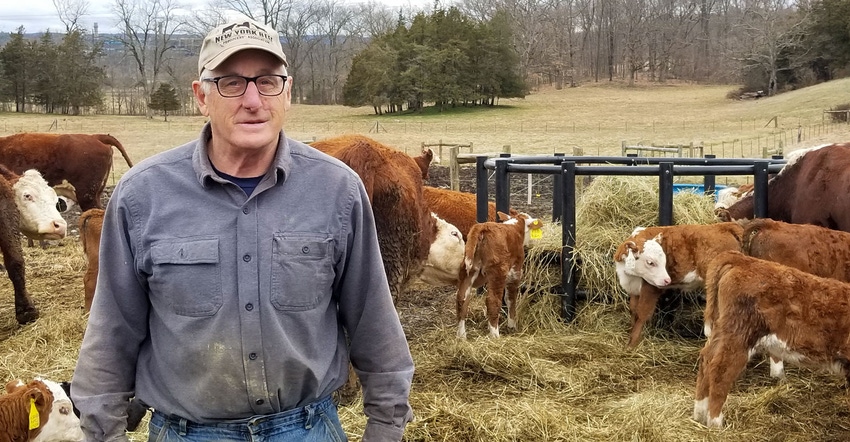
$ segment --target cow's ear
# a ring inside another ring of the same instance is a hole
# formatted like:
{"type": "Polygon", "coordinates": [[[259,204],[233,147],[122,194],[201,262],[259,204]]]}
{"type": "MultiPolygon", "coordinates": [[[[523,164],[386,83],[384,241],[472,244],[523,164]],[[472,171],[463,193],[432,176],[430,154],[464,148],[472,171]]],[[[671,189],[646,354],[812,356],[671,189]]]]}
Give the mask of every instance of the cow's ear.
{"type": "Polygon", "coordinates": [[[636,243],[633,241],[626,241],[621,244],[618,248],[615,253],[615,261],[625,260],[630,253],[638,251],[636,243]]]}
{"type": "Polygon", "coordinates": [[[510,216],[500,211],[498,211],[497,214],[498,219],[500,222],[504,222],[510,219],[510,216]]]}
{"type": "Polygon", "coordinates": [[[661,244],[662,238],[662,233],[658,233],[653,239],[660,244],[661,244]]]}
{"type": "Polygon", "coordinates": [[[629,249],[627,255],[624,260],[626,270],[628,270],[633,271],[636,267],[636,261],[637,259],[636,254],[632,251],[634,250],[629,249]]]}

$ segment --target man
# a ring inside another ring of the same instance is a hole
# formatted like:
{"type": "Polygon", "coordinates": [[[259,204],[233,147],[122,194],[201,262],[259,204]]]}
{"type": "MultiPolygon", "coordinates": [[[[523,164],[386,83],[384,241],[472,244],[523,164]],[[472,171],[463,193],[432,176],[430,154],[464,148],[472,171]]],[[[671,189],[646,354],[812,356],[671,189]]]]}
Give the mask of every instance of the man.
{"type": "Polygon", "coordinates": [[[330,395],[347,381],[349,361],[360,379],[367,422],[363,440],[401,440],[405,424],[413,417],[408,400],[413,371],[412,359],[392,301],[379,252],[374,220],[365,190],[357,175],[340,162],[285,136],[282,127],[291,102],[291,82],[277,32],[261,23],[246,21],[217,27],[204,39],[199,59],[199,80],[191,84],[200,110],[208,119],[199,139],[147,159],[131,169],[120,180],[106,210],[102,234],[99,279],[73,382],[73,394],[88,440],[127,440],[124,432],[126,403],[134,395],[154,410],[149,427],[150,441],[246,440],[297,441],[346,440],[330,395]]]}

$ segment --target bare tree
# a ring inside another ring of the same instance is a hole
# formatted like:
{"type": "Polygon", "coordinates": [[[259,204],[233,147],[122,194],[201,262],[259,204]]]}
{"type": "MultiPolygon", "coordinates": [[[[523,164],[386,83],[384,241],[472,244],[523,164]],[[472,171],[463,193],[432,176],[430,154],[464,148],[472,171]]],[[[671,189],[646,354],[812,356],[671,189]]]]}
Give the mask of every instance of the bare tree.
{"type": "MultiPolygon", "coordinates": [[[[118,18],[123,33],[119,37],[125,49],[133,59],[137,69],[138,81],[144,92],[145,99],[149,102],[152,93],[158,82],[169,60],[169,54],[175,47],[175,34],[181,32],[184,26],[184,20],[177,14],[180,6],[175,0],[115,0],[114,11],[118,18]]],[[[149,118],[153,118],[153,111],[146,107],[146,114],[149,118]]]]}
{"type": "Polygon", "coordinates": [[[778,76],[779,72],[793,69],[797,67],[795,60],[788,58],[800,53],[797,49],[802,47],[805,18],[799,18],[787,0],[756,0],[746,10],[741,25],[745,36],[740,59],[746,68],[762,69],[768,75],[768,96],[774,96],[778,90],[778,76]]]}
{"type": "Polygon", "coordinates": [[[59,19],[65,27],[65,33],[67,34],[73,31],[79,30],[78,20],[87,14],[89,4],[89,0],[52,0],[55,8],[58,14],[59,19]]]}

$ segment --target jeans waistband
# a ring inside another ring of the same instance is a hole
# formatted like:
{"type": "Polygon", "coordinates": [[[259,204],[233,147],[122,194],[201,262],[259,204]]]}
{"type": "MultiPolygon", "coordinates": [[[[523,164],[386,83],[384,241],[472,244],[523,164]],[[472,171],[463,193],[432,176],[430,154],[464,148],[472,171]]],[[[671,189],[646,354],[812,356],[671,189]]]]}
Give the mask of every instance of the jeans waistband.
{"type": "Polygon", "coordinates": [[[166,414],[154,409],[152,419],[160,419],[178,427],[184,433],[187,429],[204,428],[214,428],[229,431],[241,432],[246,430],[252,433],[261,432],[266,429],[288,424],[290,425],[302,421],[309,426],[316,412],[320,412],[330,407],[335,406],[331,396],[326,396],[304,406],[268,415],[258,415],[243,419],[220,421],[208,423],[201,423],[193,422],[179,416],[166,414]]]}

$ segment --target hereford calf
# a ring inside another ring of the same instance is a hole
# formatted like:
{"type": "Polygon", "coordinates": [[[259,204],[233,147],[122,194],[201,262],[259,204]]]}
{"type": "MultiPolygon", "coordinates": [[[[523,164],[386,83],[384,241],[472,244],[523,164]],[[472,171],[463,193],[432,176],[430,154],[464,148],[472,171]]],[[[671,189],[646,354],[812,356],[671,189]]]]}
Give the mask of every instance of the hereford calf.
{"type": "MultiPolygon", "coordinates": [[[[423,191],[424,200],[432,212],[458,228],[463,235],[464,242],[468,240],[467,236],[470,230],[477,222],[477,216],[476,195],[473,193],[456,191],[448,189],[424,186],[423,191]]],[[[494,202],[488,202],[488,221],[496,222],[496,207],[494,202]]],[[[508,215],[516,217],[518,212],[511,208],[508,215]]]]}
{"type": "Polygon", "coordinates": [[[81,245],[86,258],[86,271],[83,277],[83,281],[85,297],[85,312],[89,312],[92,304],[97,281],[99,261],[99,247],[104,213],[103,209],[94,208],[86,211],[81,214],[78,221],[81,245]]]}
{"type": "Polygon", "coordinates": [[[741,250],[742,226],[733,222],[705,225],[683,225],[641,228],[636,229],[630,237],[617,248],[614,258],[620,285],[628,293],[632,324],[627,345],[632,348],[639,343],[643,326],[652,315],[663,290],[672,289],[693,290],[702,287],[708,261],[723,250],[741,250]]]}
{"type": "Polygon", "coordinates": [[[464,264],[459,268],[457,298],[458,337],[466,338],[465,321],[472,288],[487,286],[486,309],[490,333],[490,337],[499,338],[499,314],[506,290],[508,314],[506,325],[513,329],[516,325],[516,302],[523,271],[524,249],[531,237],[531,230],[542,229],[542,222],[521,211],[515,218],[498,211],[498,216],[502,223],[490,222],[476,224],[469,232],[469,239],[465,245],[464,264]]]}
{"type": "Polygon", "coordinates": [[[714,318],[711,334],[700,354],[695,396],[693,419],[709,427],[723,428],[722,407],[735,381],[744,369],[750,356],[760,348],[777,358],[791,362],[821,367],[844,376],[850,383],[850,284],[832,279],[818,277],[791,267],[747,256],[739,252],[727,251],[719,254],[709,263],[706,276],[706,317],[714,318]]]}
{"type": "Polygon", "coordinates": [[[53,394],[45,384],[37,379],[26,384],[17,380],[9,382],[6,386],[6,394],[0,397],[0,441],[31,441],[43,430],[44,426],[48,423],[54,400],[53,394]]]}
{"type": "MultiPolygon", "coordinates": [[[[42,427],[42,431],[33,440],[33,442],[81,442],[84,438],[79,418],[75,413],[72,401],[59,383],[46,379],[40,378],[36,378],[47,386],[54,397],[53,404],[49,419],[42,427]]],[[[21,381],[18,385],[22,386],[24,385],[21,381]]]]}

